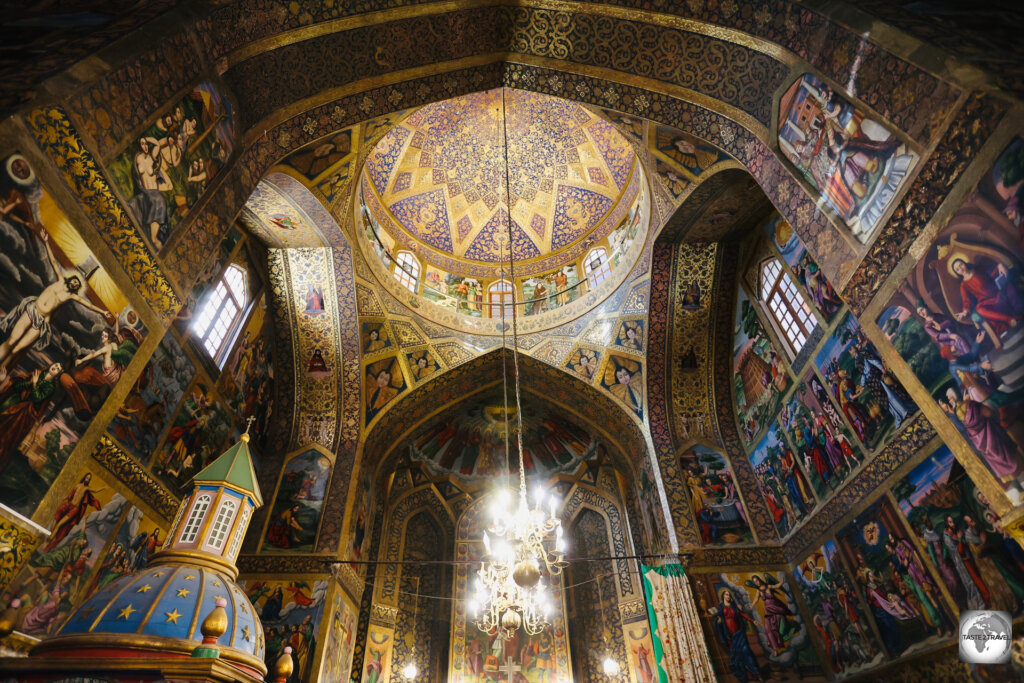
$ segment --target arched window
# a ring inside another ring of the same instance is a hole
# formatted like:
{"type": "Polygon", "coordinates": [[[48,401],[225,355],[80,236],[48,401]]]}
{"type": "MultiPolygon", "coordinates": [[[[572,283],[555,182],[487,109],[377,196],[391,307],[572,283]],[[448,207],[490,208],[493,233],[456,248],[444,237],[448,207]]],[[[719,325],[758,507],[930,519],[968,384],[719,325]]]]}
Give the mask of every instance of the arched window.
{"type": "Polygon", "coordinates": [[[198,534],[201,523],[204,516],[211,503],[211,496],[205,494],[198,497],[190,513],[181,535],[180,540],[181,543],[190,543],[194,542],[198,534]]]}
{"type": "Polygon", "coordinates": [[[606,251],[603,247],[599,247],[592,250],[588,253],[584,262],[584,269],[586,276],[591,288],[594,288],[609,277],[611,268],[606,251]]]}
{"type": "Polygon", "coordinates": [[[222,501],[213,524],[207,544],[210,548],[218,550],[223,546],[227,533],[230,527],[230,523],[234,515],[236,507],[235,501],[228,499],[222,501]]]}
{"type": "Polygon", "coordinates": [[[402,251],[397,253],[394,271],[394,275],[402,285],[414,293],[416,293],[420,270],[420,263],[412,253],[407,251],[402,251]]]}
{"type": "Polygon", "coordinates": [[[220,364],[227,355],[227,348],[241,322],[243,311],[248,301],[246,273],[239,265],[231,264],[227,268],[197,315],[193,324],[193,331],[202,345],[214,360],[220,364]]]}
{"type": "Polygon", "coordinates": [[[762,264],[760,277],[761,299],[785,338],[794,356],[801,351],[813,331],[817,326],[817,321],[807,303],[796,287],[788,272],[783,268],[779,258],[770,258],[762,264]]]}
{"type": "Polygon", "coordinates": [[[500,280],[488,286],[488,316],[494,318],[501,318],[503,307],[505,319],[511,320],[512,315],[513,287],[510,282],[504,280],[500,280]]]}
{"type": "Polygon", "coordinates": [[[232,559],[237,555],[237,552],[245,533],[247,524],[251,513],[251,507],[247,505],[243,507],[241,518],[237,525],[228,553],[228,557],[232,559]]]}

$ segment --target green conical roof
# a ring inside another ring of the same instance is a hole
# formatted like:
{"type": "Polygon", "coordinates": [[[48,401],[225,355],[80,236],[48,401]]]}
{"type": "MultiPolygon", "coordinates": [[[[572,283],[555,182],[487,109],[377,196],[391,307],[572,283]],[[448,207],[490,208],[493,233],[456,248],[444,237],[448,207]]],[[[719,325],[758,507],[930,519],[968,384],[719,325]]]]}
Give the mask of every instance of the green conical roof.
{"type": "Polygon", "coordinates": [[[242,434],[242,438],[193,478],[193,483],[224,483],[252,495],[256,508],[261,507],[263,503],[252,462],[250,451],[248,444],[249,434],[242,434]]]}

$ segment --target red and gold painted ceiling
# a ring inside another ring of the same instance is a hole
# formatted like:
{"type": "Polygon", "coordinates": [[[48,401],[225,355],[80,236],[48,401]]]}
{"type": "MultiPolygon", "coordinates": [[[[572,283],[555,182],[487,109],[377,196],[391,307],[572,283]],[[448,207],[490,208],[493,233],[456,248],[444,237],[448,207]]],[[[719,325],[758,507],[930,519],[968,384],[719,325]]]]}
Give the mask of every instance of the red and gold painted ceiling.
{"type": "Polygon", "coordinates": [[[611,124],[575,103],[542,94],[510,89],[493,89],[431,104],[417,110],[386,134],[367,158],[364,191],[372,191],[371,210],[385,207],[388,215],[380,222],[396,231],[391,237],[441,268],[458,271],[459,260],[496,265],[503,260],[501,243],[506,239],[509,209],[506,200],[506,146],[508,191],[512,207],[514,258],[520,263],[563,251],[592,235],[598,239],[615,225],[605,225],[612,210],[636,188],[629,182],[637,163],[633,149],[611,124]]]}

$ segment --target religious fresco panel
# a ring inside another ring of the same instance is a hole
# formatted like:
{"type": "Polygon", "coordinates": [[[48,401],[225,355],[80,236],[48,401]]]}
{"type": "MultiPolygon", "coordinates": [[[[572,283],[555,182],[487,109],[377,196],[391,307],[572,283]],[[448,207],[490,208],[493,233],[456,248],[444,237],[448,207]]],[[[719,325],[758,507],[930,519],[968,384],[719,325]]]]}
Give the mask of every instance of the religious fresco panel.
{"type": "Polygon", "coordinates": [[[180,493],[193,477],[222,453],[222,447],[233,431],[230,413],[214,391],[212,383],[200,373],[187,390],[180,404],[162,445],[154,451],[149,463],[152,473],[173,491],[180,493]]]}
{"type": "Polygon", "coordinates": [[[324,647],[320,672],[316,680],[328,683],[348,683],[352,663],[356,633],[357,611],[342,594],[341,589],[336,589],[327,610],[330,620],[324,647]]]}
{"type": "MultiPolygon", "coordinates": [[[[49,525],[50,535],[35,551],[12,582],[5,595],[5,605],[14,599],[20,600],[15,621],[17,631],[37,637],[49,635],[86,595],[92,571],[101,557],[107,562],[113,551],[103,552],[110,539],[125,540],[137,530],[142,514],[107,483],[86,469],[79,479],[63,495],[49,525]],[[127,512],[135,526],[120,537],[116,534],[127,512]]],[[[139,548],[126,547],[125,563],[134,567],[140,559],[144,561],[150,545],[141,538],[139,548]]]]}
{"type": "Polygon", "coordinates": [[[782,429],[774,422],[765,435],[750,455],[750,460],[766,503],[780,538],[784,538],[792,532],[796,526],[807,520],[816,508],[817,502],[807,475],[794,452],[782,439],[782,429]]]}
{"type": "Polygon", "coordinates": [[[938,234],[931,246],[900,286],[876,322],[919,381],[949,417],[1008,494],[1019,504],[1024,497],[1024,422],[1019,415],[1024,404],[1024,284],[1024,251],[1020,240],[1021,204],[1024,192],[1024,139],[1014,139],[938,234]]]}
{"type": "Polygon", "coordinates": [[[807,294],[811,303],[827,323],[832,322],[842,307],[843,302],[803,244],[796,232],[788,222],[776,213],[773,217],[766,222],[763,228],[774,246],[792,271],[795,277],[807,294]]]}
{"type": "Polygon", "coordinates": [[[918,158],[916,154],[894,134],[888,124],[878,121],[819,79],[805,73],[783,95],[780,101],[778,139],[782,153],[817,191],[861,243],[867,243],[881,224],[881,220],[896,198],[918,158]]]}
{"type": "Polygon", "coordinates": [[[211,82],[203,82],[161,115],[108,166],[113,183],[127,201],[127,206],[155,251],[159,252],[167,244],[177,227],[224,167],[234,146],[235,121],[231,103],[211,82]]]}
{"type": "Polygon", "coordinates": [[[316,650],[318,633],[323,616],[328,583],[327,579],[297,578],[290,580],[241,579],[237,582],[253,605],[263,627],[265,642],[265,662],[270,671],[286,646],[292,648],[293,671],[297,681],[312,680],[312,666],[316,650]]]}
{"type": "Polygon", "coordinates": [[[332,472],[332,463],[330,458],[317,449],[311,449],[289,459],[284,466],[273,505],[269,515],[270,520],[262,547],[263,552],[309,552],[313,550],[321,519],[325,496],[332,472]]]}
{"type": "Polygon", "coordinates": [[[823,344],[814,361],[828,389],[844,414],[857,437],[870,452],[885,444],[919,409],[899,381],[884,364],[874,345],[866,336],[854,316],[848,312],[823,344]]]}
{"type": "Polygon", "coordinates": [[[365,365],[364,384],[364,392],[366,424],[370,423],[383,409],[408,388],[403,369],[397,356],[391,356],[365,365]]]}
{"type": "Polygon", "coordinates": [[[752,447],[771,423],[782,404],[782,397],[789,388],[791,381],[783,357],[779,354],[760,319],[755,305],[740,286],[737,298],[736,322],[734,330],[733,365],[734,402],[739,430],[745,445],[752,447]]]}
{"type": "Polygon", "coordinates": [[[875,622],[883,644],[892,658],[939,642],[956,631],[956,616],[926,567],[919,551],[904,530],[901,515],[886,497],[882,497],[857,515],[852,521],[837,532],[836,542],[853,574],[857,587],[875,622]]]}
{"type": "Polygon", "coordinates": [[[715,672],[719,681],[778,680],[825,680],[824,672],[811,641],[807,625],[803,621],[785,573],[779,572],[702,574],[694,576],[694,597],[699,607],[715,672]]]}
{"type": "Polygon", "coordinates": [[[645,408],[645,388],[642,361],[610,352],[603,373],[600,378],[600,386],[614,397],[631,412],[639,418],[643,419],[645,408]]]}
{"type": "Polygon", "coordinates": [[[227,358],[219,379],[218,388],[235,418],[237,426],[243,431],[248,428],[254,444],[261,452],[266,444],[269,415],[273,408],[273,392],[274,369],[272,353],[273,347],[271,338],[273,323],[267,310],[266,295],[262,294],[255,303],[251,316],[227,358]]]}
{"type": "Polygon", "coordinates": [[[167,334],[156,349],[108,426],[108,432],[131,454],[141,461],[146,460],[156,447],[163,436],[177,405],[195,374],[195,367],[172,334],[167,334]]]}
{"type": "Polygon", "coordinates": [[[78,441],[120,379],[147,333],[136,311],[103,268],[22,155],[16,153],[3,160],[0,189],[6,195],[6,205],[0,221],[0,502],[21,514],[30,517],[65,464],[78,441]]]}
{"type": "Polygon", "coordinates": [[[729,462],[723,455],[705,446],[695,445],[680,454],[680,463],[683,470],[690,498],[691,508],[700,530],[701,540],[705,545],[728,545],[752,543],[754,539],[744,505],[729,462]]]}
{"type": "Polygon", "coordinates": [[[917,538],[926,560],[936,571],[960,611],[991,609],[1007,611],[1016,615],[1024,612],[1024,551],[1005,531],[984,496],[944,444],[893,486],[892,493],[917,538]]]}
{"type": "Polygon", "coordinates": [[[879,665],[886,657],[869,620],[865,605],[860,601],[852,580],[843,565],[834,540],[830,539],[800,562],[794,570],[797,586],[803,594],[809,612],[812,616],[811,622],[837,676],[846,677],[879,665]]]}
{"type": "Polygon", "coordinates": [[[813,370],[808,370],[779,414],[779,422],[819,498],[824,500],[851,478],[854,473],[864,461],[864,457],[852,434],[840,417],[821,382],[813,370]]]}

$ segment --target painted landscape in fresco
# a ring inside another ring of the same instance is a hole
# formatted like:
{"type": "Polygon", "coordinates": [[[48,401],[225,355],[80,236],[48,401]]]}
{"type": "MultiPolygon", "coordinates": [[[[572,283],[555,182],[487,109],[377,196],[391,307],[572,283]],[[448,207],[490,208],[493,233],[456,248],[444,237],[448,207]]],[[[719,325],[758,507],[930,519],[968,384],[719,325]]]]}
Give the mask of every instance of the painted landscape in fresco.
{"type": "Polygon", "coordinates": [[[1016,614],[1024,613],[1024,551],[1004,530],[984,495],[975,485],[947,447],[943,445],[896,484],[892,491],[925,552],[925,559],[935,568],[960,611],[990,609],[1007,611],[1016,614]]]}
{"type": "Polygon", "coordinates": [[[779,411],[782,396],[791,384],[782,356],[775,349],[758,316],[754,305],[741,286],[737,299],[736,323],[734,331],[733,365],[734,381],[734,398],[737,420],[743,440],[748,446],[754,444],[779,411]]]}
{"type": "Polygon", "coordinates": [[[797,456],[782,438],[779,426],[774,423],[749,457],[780,538],[785,537],[812,513],[817,503],[806,474],[798,463],[797,456]]]}
{"type": "Polygon", "coordinates": [[[862,598],[868,606],[884,645],[892,658],[951,636],[956,630],[955,617],[928,571],[920,554],[903,530],[899,515],[887,498],[883,497],[860,513],[856,518],[838,532],[836,542],[853,574],[862,598]]]}
{"type": "Polygon", "coordinates": [[[887,126],[853,104],[821,80],[805,73],[783,95],[780,101],[778,138],[781,151],[844,222],[859,241],[866,244],[881,223],[882,218],[895,199],[918,157],[887,126]]]}
{"type": "Polygon", "coordinates": [[[176,227],[203,194],[228,160],[234,145],[234,121],[231,103],[209,82],[203,82],[154,121],[109,167],[115,186],[126,200],[129,210],[156,251],[162,250],[176,227]]]}
{"type": "Polygon", "coordinates": [[[319,526],[325,497],[332,470],[332,460],[318,450],[311,449],[290,459],[284,467],[271,514],[263,551],[312,552],[319,526]]]}
{"type": "Polygon", "coordinates": [[[835,542],[830,539],[801,562],[794,571],[797,585],[803,594],[812,618],[812,624],[835,672],[842,676],[851,675],[880,664],[885,656],[866,615],[866,608],[859,598],[848,573],[842,565],[835,542]]]}
{"type": "Polygon", "coordinates": [[[143,340],[145,330],[137,314],[44,187],[25,158],[16,153],[4,159],[0,187],[7,201],[0,219],[0,502],[29,517],[58,475],[78,441],[124,373],[143,340]]]}
{"type": "Polygon", "coordinates": [[[824,673],[811,642],[809,632],[801,617],[789,583],[783,572],[727,573],[695,576],[695,591],[718,681],[778,680],[824,680],[824,673]]]}
{"type": "Polygon", "coordinates": [[[876,322],[918,379],[954,423],[1008,494],[1019,504],[1024,502],[1024,357],[1024,257],[1021,241],[1021,202],[1024,198],[1024,140],[1016,138],[1004,151],[934,240],[931,246],[898,289],[876,322]]]}
{"type": "Polygon", "coordinates": [[[241,580],[239,584],[255,608],[264,629],[265,645],[265,661],[270,671],[285,647],[292,647],[293,670],[297,680],[310,680],[310,673],[317,642],[317,635],[323,615],[328,582],[324,580],[309,581],[301,580],[287,581],[241,580]]]}
{"type": "Polygon", "coordinates": [[[860,450],[829,398],[826,391],[813,370],[808,370],[803,379],[796,387],[789,401],[780,412],[779,421],[819,498],[823,500],[847,481],[863,460],[860,450]]]}
{"type": "Polygon", "coordinates": [[[754,540],[747,515],[729,463],[723,455],[707,447],[696,445],[681,454],[681,464],[689,493],[691,508],[700,530],[702,542],[707,545],[726,545],[750,543],[754,540]]]}
{"type": "Polygon", "coordinates": [[[847,313],[841,323],[837,325],[817,356],[815,362],[827,387],[859,439],[869,451],[884,444],[892,434],[917,412],[918,408],[897,378],[887,369],[874,345],[868,339],[852,314],[847,313]]]}
{"type": "Polygon", "coordinates": [[[764,226],[764,230],[782,257],[790,267],[795,277],[807,293],[812,304],[827,322],[831,322],[844,304],[807,250],[798,236],[789,223],[776,213],[764,226]]]}

